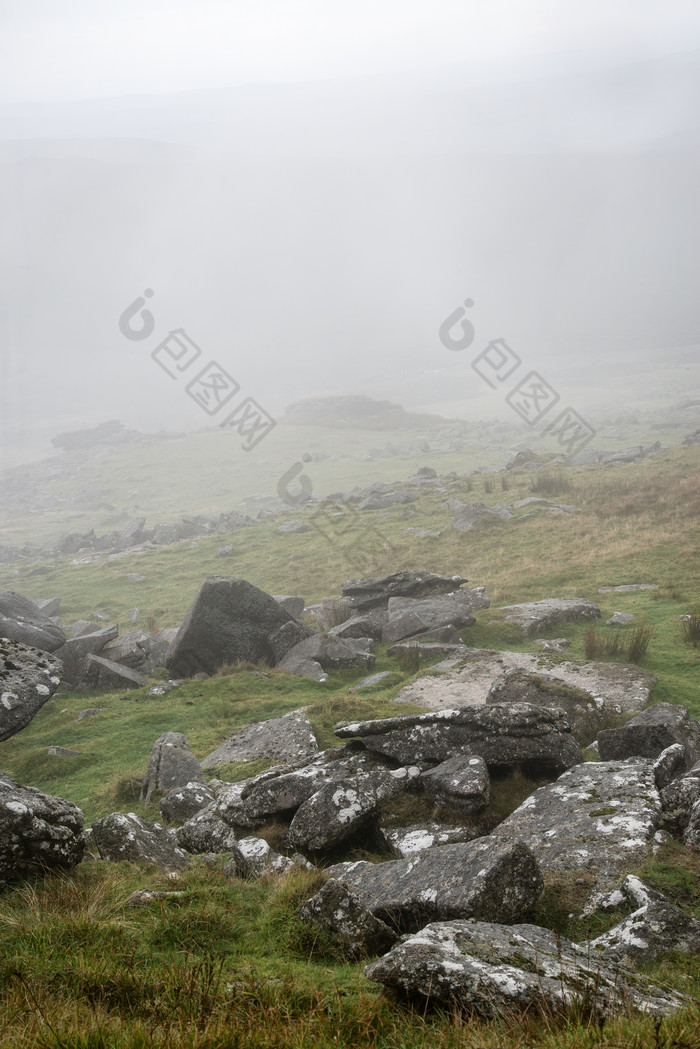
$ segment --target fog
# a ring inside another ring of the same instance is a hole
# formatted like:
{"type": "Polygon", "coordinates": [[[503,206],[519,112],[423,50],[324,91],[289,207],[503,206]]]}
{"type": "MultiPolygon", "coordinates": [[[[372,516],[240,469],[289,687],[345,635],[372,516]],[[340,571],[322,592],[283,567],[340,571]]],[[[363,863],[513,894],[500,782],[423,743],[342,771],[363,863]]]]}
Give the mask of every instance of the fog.
{"type": "Polygon", "coordinates": [[[347,5],[332,15],[320,4],[124,4],[120,20],[108,5],[33,3],[5,18],[0,143],[2,358],[1,440],[6,463],[49,453],[51,435],[114,418],[145,431],[197,429],[220,421],[185,392],[186,380],[161,368],[152,354],[173,329],[183,329],[201,351],[198,364],[216,361],[248,396],[274,416],[292,400],[332,392],[364,393],[419,409],[466,417],[494,404],[469,363],[490,340],[501,338],[571,400],[584,376],[605,396],[613,374],[664,361],[675,348],[700,344],[697,275],[700,270],[700,17],[689,4],[608,4],[565,15],[550,3],[495,4],[489,20],[476,4],[347,5]],[[476,335],[467,349],[451,351],[439,337],[440,325],[467,300],[476,335]],[[153,317],[153,331],[142,339],[122,335],[118,320],[140,296],[153,317]]]}

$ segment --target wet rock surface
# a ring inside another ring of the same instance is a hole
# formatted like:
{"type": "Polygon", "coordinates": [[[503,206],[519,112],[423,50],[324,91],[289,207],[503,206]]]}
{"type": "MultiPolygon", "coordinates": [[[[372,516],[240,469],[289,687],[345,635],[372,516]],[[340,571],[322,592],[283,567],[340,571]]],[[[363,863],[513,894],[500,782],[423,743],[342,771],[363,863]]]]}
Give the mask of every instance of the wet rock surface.
{"type": "Polygon", "coordinates": [[[49,795],[31,787],[22,786],[8,776],[0,774],[0,887],[9,881],[34,873],[52,872],[69,870],[82,860],[84,851],[83,814],[77,806],[62,798],[49,795]]]}
{"type": "Polygon", "coordinates": [[[62,663],[55,657],[16,641],[0,638],[0,742],[10,738],[28,725],[45,704],[54,694],[60,683],[63,670],[62,663]]]}

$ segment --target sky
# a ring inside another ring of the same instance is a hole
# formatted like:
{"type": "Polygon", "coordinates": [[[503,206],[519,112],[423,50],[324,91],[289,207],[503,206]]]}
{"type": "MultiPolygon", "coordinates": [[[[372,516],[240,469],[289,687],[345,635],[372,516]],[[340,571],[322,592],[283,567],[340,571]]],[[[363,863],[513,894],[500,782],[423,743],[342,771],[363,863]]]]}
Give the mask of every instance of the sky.
{"type": "Polygon", "coordinates": [[[228,87],[252,83],[277,83],[427,70],[467,62],[476,77],[514,77],[523,66],[557,69],[585,63],[654,56],[700,47],[700,8],[695,0],[589,0],[585,4],[562,0],[360,0],[340,3],[323,0],[109,0],[4,0],[0,5],[0,102],[52,102],[121,95],[228,87]]]}

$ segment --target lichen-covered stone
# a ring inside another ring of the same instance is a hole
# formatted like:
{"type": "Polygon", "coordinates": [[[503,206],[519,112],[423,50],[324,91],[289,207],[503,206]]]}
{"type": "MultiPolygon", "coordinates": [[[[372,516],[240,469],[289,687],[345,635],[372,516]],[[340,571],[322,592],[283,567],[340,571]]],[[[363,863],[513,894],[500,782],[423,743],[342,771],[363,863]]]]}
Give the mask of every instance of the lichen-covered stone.
{"type": "Polygon", "coordinates": [[[174,831],[169,830],[157,823],[151,823],[143,820],[134,813],[115,813],[94,821],[92,825],[92,836],[102,859],[114,862],[128,861],[134,863],[144,862],[153,863],[165,870],[181,870],[186,868],[189,862],[188,855],[178,846],[174,831]]]}
{"type": "Polygon", "coordinates": [[[300,909],[300,916],[302,920],[322,930],[343,947],[348,958],[353,961],[383,952],[389,949],[396,939],[396,933],[364,907],[354,893],[332,877],[314,897],[303,904],[300,909]]]}
{"type": "Polygon", "coordinates": [[[16,641],[0,639],[0,742],[10,738],[28,725],[43,706],[54,694],[60,683],[63,670],[62,663],[55,657],[16,641]]]}
{"type": "Polygon", "coordinates": [[[293,869],[296,865],[294,860],[278,853],[263,839],[252,836],[240,839],[234,843],[231,850],[232,858],[224,869],[225,873],[245,878],[258,878],[282,875],[293,869]]]}
{"type": "Polygon", "coordinates": [[[153,791],[170,791],[175,788],[182,787],[191,782],[205,783],[205,778],[198,761],[190,749],[186,738],[182,733],[172,732],[165,732],[153,744],[141,792],[141,800],[148,804],[153,791]]]}
{"type": "Polygon", "coordinates": [[[380,834],[386,845],[396,858],[410,858],[420,852],[443,845],[467,842],[481,836],[481,831],[474,827],[450,826],[434,823],[428,823],[424,825],[413,825],[405,827],[387,828],[380,828],[380,834]]]}
{"type": "Polygon", "coordinates": [[[188,852],[194,854],[223,853],[232,851],[238,836],[232,827],[222,819],[214,802],[195,814],[180,827],[176,829],[175,834],[178,844],[188,852]]]}
{"type": "Polygon", "coordinates": [[[9,777],[0,774],[0,886],[13,879],[34,872],[50,872],[70,869],[82,860],[85,846],[83,834],[83,814],[77,806],[68,801],[19,784],[9,777]]]}
{"type": "Polygon", "coordinates": [[[452,805],[463,813],[477,813],[488,805],[490,798],[490,781],[487,767],[484,758],[477,756],[456,755],[422,773],[421,781],[426,793],[440,803],[452,805]]]}
{"type": "Polygon", "coordinates": [[[253,761],[263,758],[277,762],[282,761],[293,765],[308,761],[318,754],[318,745],[308,718],[303,711],[294,711],[280,717],[249,725],[232,736],[218,748],[203,759],[201,768],[210,768],[235,762],[253,761]]]}
{"type": "Polygon", "coordinates": [[[169,823],[182,823],[190,819],[203,809],[214,802],[215,798],[213,791],[204,782],[190,781],[182,786],[172,789],[159,803],[161,817],[169,823]]]}

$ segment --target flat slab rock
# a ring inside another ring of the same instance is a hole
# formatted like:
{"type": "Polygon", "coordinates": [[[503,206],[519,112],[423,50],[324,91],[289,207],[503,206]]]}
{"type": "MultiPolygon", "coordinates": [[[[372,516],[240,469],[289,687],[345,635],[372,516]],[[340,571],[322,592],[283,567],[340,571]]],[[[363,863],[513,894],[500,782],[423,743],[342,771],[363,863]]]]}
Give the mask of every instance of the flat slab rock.
{"type": "Polygon", "coordinates": [[[458,590],[468,580],[459,576],[445,577],[430,572],[399,572],[383,577],[368,577],[344,582],[342,586],[342,596],[348,600],[351,609],[362,610],[387,606],[389,599],[393,597],[403,597],[420,598],[451,593],[458,590]]]}
{"type": "Polygon", "coordinates": [[[410,859],[393,860],[376,864],[363,861],[339,864],[329,869],[328,874],[350,889],[364,908],[391,927],[402,932],[416,931],[429,921],[465,918],[511,922],[518,921],[537,900],[543,889],[542,874],[531,850],[521,842],[504,841],[488,835],[464,844],[447,845],[420,853],[410,859]]]}
{"type": "Polygon", "coordinates": [[[520,625],[525,636],[532,637],[541,632],[565,622],[583,622],[600,618],[601,613],[598,606],[584,598],[565,599],[559,598],[550,598],[545,600],[501,607],[501,611],[505,614],[506,620],[520,625]]]}
{"type": "Polygon", "coordinates": [[[317,741],[307,716],[303,711],[294,711],[281,717],[250,725],[233,735],[222,745],[203,759],[201,763],[202,768],[211,768],[236,762],[254,761],[263,758],[276,762],[282,761],[292,764],[300,763],[312,759],[319,753],[317,741]]]}
{"type": "Polygon", "coordinates": [[[503,680],[508,672],[516,670],[534,674],[546,681],[557,682],[588,692],[595,703],[603,702],[607,709],[633,713],[644,709],[650,702],[651,690],[656,681],[652,675],[634,665],[597,662],[578,663],[571,661],[555,662],[544,653],[523,653],[477,649],[470,649],[463,658],[446,660],[433,666],[432,671],[445,671],[441,676],[426,676],[401,689],[394,698],[397,703],[408,702],[433,710],[485,704],[490,691],[496,683],[503,680]]]}
{"type": "Polygon", "coordinates": [[[661,801],[655,782],[652,761],[587,762],[570,769],[555,782],[539,788],[493,831],[493,837],[526,842],[544,871],[572,872],[588,871],[597,877],[597,892],[612,889],[634,867],[644,862],[659,825],[661,801]]]}
{"type": "Polygon", "coordinates": [[[63,668],[60,660],[44,652],[16,641],[0,638],[0,742],[8,739],[27,726],[47,701],[52,697],[60,683],[63,668]]]}
{"type": "Polygon", "coordinates": [[[420,994],[434,1001],[469,1008],[489,1019],[514,1009],[529,1010],[537,1004],[547,1013],[560,1012],[577,1001],[591,1008],[600,1016],[626,1012],[631,1008],[653,1016],[664,1016],[690,1004],[690,999],[654,984],[647,978],[602,962],[597,952],[591,953],[586,945],[579,946],[549,930],[531,925],[456,920],[429,924],[415,935],[407,937],[387,954],[365,968],[365,976],[374,982],[420,994]]]}

